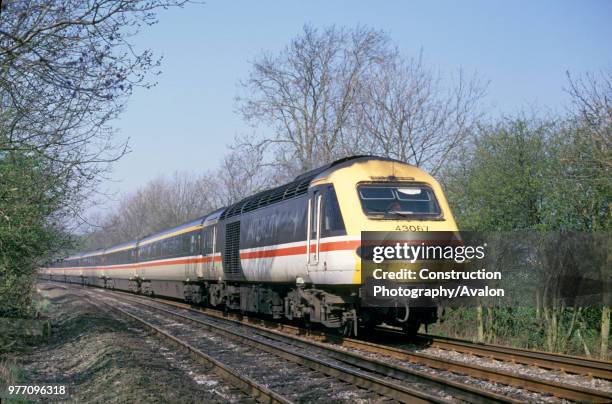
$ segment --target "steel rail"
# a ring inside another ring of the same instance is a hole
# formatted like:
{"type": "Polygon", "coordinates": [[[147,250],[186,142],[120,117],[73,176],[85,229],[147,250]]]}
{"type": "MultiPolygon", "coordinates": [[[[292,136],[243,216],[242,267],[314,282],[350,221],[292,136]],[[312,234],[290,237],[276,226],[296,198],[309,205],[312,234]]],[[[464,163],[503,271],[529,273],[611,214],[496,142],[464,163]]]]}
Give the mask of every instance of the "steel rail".
{"type": "Polygon", "coordinates": [[[252,337],[238,333],[229,329],[159,307],[151,305],[139,300],[124,296],[119,297],[110,295],[118,301],[125,301],[143,306],[155,311],[165,313],[190,322],[208,331],[216,333],[232,339],[243,344],[265,351],[320,372],[337,379],[405,403],[449,403],[450,401],[382,378],[373,376],[363,372],[339,366],[316,357],[302,354],[271,343],[267,343],[252,337]]]}
{"type": "Polygon", "coordinates": [[[556,354],[525,349],[507,347],[499,345],[476,343],[458,339],[429,335],[419,334],[420,340],[430,344],[429,346],[445,350],[450,350],[462,353],[489,358],[534,366],[546,369],[595,377],[607,380],[612,380],[612,362],[596,360],[592,359],[560,354],[556,354]]]}
{"type": "Polygon", "coordinates": [[[135,315],[109,303],[99,300],[93,301],[90,297],[82,296],[92,304],[96,305],[101,302],[112,310],[116,311],[122,315],[135,321],[146,328],[170,342],[178,348],[184,350],[200,363],[211,366],[218,375],[248,395],[263,403],[278,404],[292,404],[292,401],[270,390],[266,387],[248,377],[237,372],[186,342],[166,332],[160,328],[135,315]]]}
{"type": "MultiPolygon", "coordinates": [[[[348,364],[389,377],[402,380],[412,380],[416,379],[420,382],[426,383],[444,391],[448,394],[462,400],[474,403],[506,402],[518,402],[511,398],[461,383],[447,380],[443,378],[401,366],[387,363],[352,352],[340,349],[331,345],[322,343],[295,335],[285,333],[255,324],[246,324],[238,321],[238,325],[252,327],[268,338],[307,349],[315,347],[325,351],[328,356],[348,364]]],[[[149,304],[143,301],[126,298],[132,302],[156,310],[160,310],[185,320],[201,324],[201,320],[149,304]]],[[[178,308],[193,311],[199,314],[207,314],[188,308],[177,306],[178,308]]],[[[237,322],[231,319],[221,318],[226,321],[237,322]]]]}
{"type": "MultiPolygon", "coordinates": [[[[228,320],[237,321],[244,324],[261,326],[287,334],[291,334],[341,346],[371,353],[379,354],[441,370],[445,370],[481,379],[513,386],[540,393],[549,393],[561,398],[576,401],[601,402],[612,402],[612,394],[601,391],[549,381],[542,379],[458,361],[444,359],[391,346],[378,344],[334,335],[319,331],[307,329],[254,317],[249,317],[240,313],[226,312],[210,308],[198,307],[168,299],[143,297],[147,299],[228,320]]],[[[116,293],[132,297],[137,296],[131,293],[120,291],[109,291],[105,289],[99,289],[111,293],[116,293]]]]}
{"type": "MultiPolygon", "coordinates": [[[[612,402],[612,394],[606,392],[542,379],[521,374],[486,367],[448,359],[444,359],[395,347],[333,335],[319,331],[315,331],[294,326],[250,317],[236,313],[226,312],[208,308],[193,307],[187,304],[165,299],[155,298],[153,300],[221,318],[232,319],[250,325],[262,325],[283,332],[310,338],[325,342],[372,353],[379,354],[441,370],[445,370],[477,378],[521,388],[538,393],[548,393],[561,398],[576,401],[601,402],[605,403],[612,402]]],[[[125,292],[119,292],[129,296],[135,296],[125,292]]]]}

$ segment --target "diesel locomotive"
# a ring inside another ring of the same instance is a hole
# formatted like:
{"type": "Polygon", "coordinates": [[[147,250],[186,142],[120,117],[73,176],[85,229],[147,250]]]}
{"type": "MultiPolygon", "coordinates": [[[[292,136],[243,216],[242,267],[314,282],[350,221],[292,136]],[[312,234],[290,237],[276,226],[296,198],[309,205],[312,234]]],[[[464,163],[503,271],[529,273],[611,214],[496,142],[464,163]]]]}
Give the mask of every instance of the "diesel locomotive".
{"type": "Polygon", "coordinates": [[[438,182],[421,169],[393,159],[370,156],[356,156],[342,159],[298,176],[290,183],[256,194],[183,225],[104,249],[76,254],[41,269],[41,276],[46,279],[179,299],[192,303],[299,321],[311,325],[316,323],[348,335],[355,335],[380,323],[401,326],[408,332],[415,332],[421,324],[429,324],[438,320],[436,307],[421,307],[407,312],[408,307],[363,307],[361,303],[361,262],[359,251],[362,231],[399,231],[408,232],[431,231],[457,231],[457,226],[438,182]]]}

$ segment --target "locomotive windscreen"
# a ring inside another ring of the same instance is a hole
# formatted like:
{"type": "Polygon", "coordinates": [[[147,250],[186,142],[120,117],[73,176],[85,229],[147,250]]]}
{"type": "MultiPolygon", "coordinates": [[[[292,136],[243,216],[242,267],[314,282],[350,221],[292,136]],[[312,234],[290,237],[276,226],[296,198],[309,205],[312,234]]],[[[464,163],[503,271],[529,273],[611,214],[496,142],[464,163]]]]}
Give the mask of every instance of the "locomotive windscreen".
{"type": "Polygon", "coordinates": [[[440,208],[433,191],[429,186],[417,184],[401,185],[369,185],[360,186],[358,192],[364,212],[369,216],[395,217],[400,216],[412,216],[416,217],[420,216],[435,217],[440,216],[441,212],[440,208]]]}

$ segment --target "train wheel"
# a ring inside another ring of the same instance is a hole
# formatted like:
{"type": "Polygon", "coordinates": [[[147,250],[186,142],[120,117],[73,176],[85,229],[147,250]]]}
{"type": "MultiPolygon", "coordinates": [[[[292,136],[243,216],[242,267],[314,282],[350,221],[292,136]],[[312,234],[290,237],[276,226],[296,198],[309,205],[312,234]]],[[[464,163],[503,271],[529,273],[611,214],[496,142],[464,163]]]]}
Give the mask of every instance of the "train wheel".
{"type": "Polygon", "coordinates": [[[417,321],[410,321],[406,323],[404,323],[402,327],[405,334],[410,338],[415,337],[419,330],[421,325],[421,323],[417,321]]]}

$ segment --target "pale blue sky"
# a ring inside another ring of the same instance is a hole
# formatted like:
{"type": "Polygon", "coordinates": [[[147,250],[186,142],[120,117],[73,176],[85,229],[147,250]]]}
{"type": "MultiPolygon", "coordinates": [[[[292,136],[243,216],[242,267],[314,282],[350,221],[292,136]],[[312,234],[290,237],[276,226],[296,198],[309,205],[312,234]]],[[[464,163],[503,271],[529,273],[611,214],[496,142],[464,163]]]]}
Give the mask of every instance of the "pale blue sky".
{"type": "Polygon", "coordinates": [[[308,23],[320,27],[331,24],[350,27],[359,24],[387,31],[393,41],[406,56],[415,56],[422,47],[426,63],[445,74],[461,68],[477,72],[490,82],[485,102],[492,114],[510,113],[536,105],[544,109],[562,111],[567,100],[563,87],[566,83],[565,70],[578,74],[612,66],[612,1],[285,1],[207,0],[204,4],[160,12],[160,24],[145,29],[135,42],[137,46],[150,48],[164,58],[158,86],[150,90],[138,90],[129,101],[125,112],[116,123],[122,137],[130,137],[133,151],[117,164],[112,175],[115,181],[106,183],[107,190],[118,192],[129,191],[160,174],[181,171],[199,172],[215,168],[235,135],[251,131],[234,111],[237,81],[249,73],[249,61],[265,50],[279,51],[308,23]]]}

